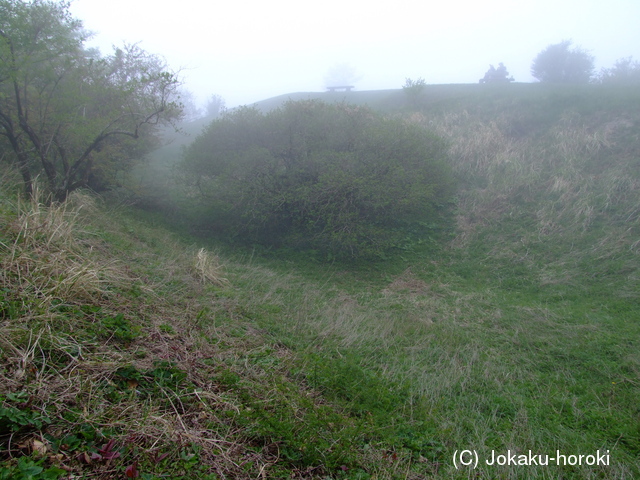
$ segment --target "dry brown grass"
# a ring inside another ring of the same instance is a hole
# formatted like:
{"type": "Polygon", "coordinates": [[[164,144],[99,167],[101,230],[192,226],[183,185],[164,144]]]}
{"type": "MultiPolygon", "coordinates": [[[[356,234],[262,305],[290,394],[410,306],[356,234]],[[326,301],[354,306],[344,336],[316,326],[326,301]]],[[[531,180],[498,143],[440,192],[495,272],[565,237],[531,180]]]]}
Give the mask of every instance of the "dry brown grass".
{"type": "Polygon", "coordinates": [[[5,228],[5,234],[12,240],[2,246],[4,251],[1,259],[2,273],[0,283],[18,292],[34,301],[34,312],[47,310],[53,301],[68,302],[91,302],[106,294],[106,288],[121,285],[130,280],[125,273],[112,262],[90,255],[94,246],[79,239],[83,236],[78,220],[79,210],[93,208],[90,197],[78,194],[73,196],[66,202],[60,205],[46,205],[37,190],[29,202],[18,201],[15,209],[17,213],[5,228]]]}
{"type": "MultiPolygon", "coordinates": [[[[260,385],[273,375],[285,376],[290,352],[279,345],[278,358],[283,370],[278,374],[247,365],[246,357],[263,349],[272,350],[262,331],[249,325],[240,302],[227,292],[227,297],[217,299],[215,292],[231,289],[218,257],[202,249],[194,252],[167,232],[135,223],[113,211],[107,213],[86,195],[75,195],[62,205],[49,205],[38,196],[31,201],[9,201],[3,211],[0,250],[2,299],[15,307],[11,312],[3,306],[0,335],[0,399],[2,406],[13,406],[3,400],[10,393],[26,392],[30,411],[45,414],[53,421],[45,428],[48,435],[59,438],[76,434],[81,425],[96,432],[98,445],[58,451],[38,431],[26,430],[14,435],[0,462],[32,452],[35,444],[48,463],[67,469],[74,476],[108,478],[123,474],[124,467],[138,459],[149,472],[156,455],[167,454],[168,465],[180,465],[182,455],[199,450],[199,461],[193,475],[216,474],[222,478],[264,478],[280,461],[277,443],[258,448],[249,433],[229,419],[243,410],[242,401],[216,380],[222,369],[233,368],[251,384],[260,385]],[[183,383],[173,387],[156,382],[152,372],[160,365],[168,365],[185,375],[183,383]],[[117,462],[92,461],[89,455],[111,439],[123,454],[117,462]],[[103,321],[120,314],[132,337],[120,341],[113,332],[104,332],[103,321]],[[122,368],[137,371],[154,390],[141,392],[138,381],[123,382],[122,368]],[[222,326],[219,318],[228,319],[222,326]]],[[[291,470],[292,478],[320,478],[323,468],[291,470]]],[[[271,290],[274,301],[287,301],[271,290]]]]}
{"type": "Polygon", "coordinates": [[[224,276],[222,267],[220,262],[220,258],[216,255],[212,255],[203,248],[200,248],[195,256],[194,271],[202,283],[205,283],[209,282],[215,285],[222,286],[228,286],[229,282],[224,276]]]}
{"type": "Polygon", "coordinates": [[[411,120],[424,126],[449,140],[452,165],[463,184],[458,193],[457,235],[451,244],[454,248],[467,248],[480,232],[492,228],[507,218],[516,218],[532,205],[536,204],[537,237],[520,239],[525,243],[575,237],[585,235],[599,219],[609,221],[613,215],[628,227],[620,229],[617,234],[628,241],[598,244],[600,249],[612,251],[621,248],[637,248],[637,244],[625,233],[640,216],[640,186],[627,157],[615,157],[616,149],[623,151],[619,144],[624,138],[623,134],[633,123],[628,118],[584,117],[574,111],[566,111],[549,129],[543,140],[529,135],[514,136],[509,134],[512,111],[487,122],[465,111],[430,115],[414,114],[411,120]]]}
{"type": "MultiPolygon", "coordinates": [[[[127,445],[149,452],[168,449],[176,461],[182,447],[200,445],[203,461],[219,474],[243,478],[246,449],[242,435],[220,431],[226,420],[215,417],[216,412],[238,408],[221,397],[219,387],[211,381],[216,363],[223,361],[223,357],[194,325],[194,320],[205,307],[196,300],[197,290],[184,297],[165,298],[161,290],[176,280],[169,278],[144,278],[148,252],[132,249],[132,266],[113,259],[112,247],[85,229],[86,218],[102,214],[87,194],[75,194],[62,204],[51,204],[37,191],[32,199],[11,201],[4,197],[0,252],[0,287],[2,291],[2,328],[0,334],[0,396],[18,392],[28,393],[31,410],[42,413],[53,419],[48,434],[61,437],[74,432],[77,425],[86,425],[99,430],[108,429],[120,448],[127,445]],[[105,393],[114,388],[120,368],[130,365],[141,371],[149,371],[157,361],[169,361],[187,374],[186,383],[196,389],[177,392],[160,387],[161,398],[140,402],[133,391],[116,402],[106,400],[105,393]],[[142,328],[141,335],[125,348],[99,333],[101,318],[119,313],[142,328]],[[138,298],[125,293],[134,285],[138,285],[138,298]],[[134,266],[143,256],[139,272],[134,266]],[[73,417],[72,424],[58,420],[73,417]],[[90,307],[86,315],[81,308],[90,307]]],[[[82,463],[76,456],[81,452],[65,451],[54,454],[48,442],[27,432],[15,436],[6,453],[18,457],[37,443],[42,454],[51,455],[51,462],[76,474],[89,473],[95,478],[112,478],[116,473],[112,466],[99,462],[82,463]]],[[[196,267],[199,280],[226,286],[217,259],[201,249],[196,267]]],[[[181,258],[182,263],[165,271],[167,276],[189,277],[193,266],[181,258]]],[[[223,343],[226,334],[219,328],[205,334],[223,343]]],[[[269,460],[256,455],[253,461],[257,470],[269,460]]]]}

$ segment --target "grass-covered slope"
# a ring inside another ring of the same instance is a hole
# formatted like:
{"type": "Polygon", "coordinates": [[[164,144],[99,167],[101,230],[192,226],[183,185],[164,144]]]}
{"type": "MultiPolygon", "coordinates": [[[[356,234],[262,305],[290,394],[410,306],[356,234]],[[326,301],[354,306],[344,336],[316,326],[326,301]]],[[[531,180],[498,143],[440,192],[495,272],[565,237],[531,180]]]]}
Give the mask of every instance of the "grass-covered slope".
{"type": "MultiPolygon", "coordinates": [[[[391,479],[400,468],[418,471],[419,448],[396,442],[394,425],[387,425],[388,414],[410,397],[407,387],[399,392],[354,364],[347,368],[358,376],[341,386],[362,396],[355,404],[344,402],[313,379],[333,374],[334,361],[299,347],[306,337],[292,338],[264,328],[263,320],[282,326],[303,312],[294,305],[281,306],[298,280],[243,261],[229,261],[223,270],[218,257],[136,217],[134,213],[111,208],[86,195],[75,195],[62,205],[47,205],[41,197],[26,202],[10,192],[16,179],[7,174],[1,194],[1,261],[0,410],[0,478],[23,479],[82,478],[313,478],[380,475],[391,479]],[[377,397],[387,389],[390,397],[377,397]]],[[[327,301],[310,286],[297,293],[320,307],[327,301]]],[[[410,429],[410,421],[395,413],[396,421],[410,429]]]]}
{"type": "Polygon", "coordinates": [[[180,237],[126,209],[118,209],[82,195],[57,208],[21,201],[9,191],[13,179],[7,175],[0,205],[1,318],[0,349],[0,406],[1,478],[238,478],[465,479],[472,478],[627,479],[640,477],[640,261],[640,94],[597,87],[561,89],[535,85],[434,87],[414,106],[399,100],[393,113],[446,137],[458,184],[455,228],[443,239],[426,239],[394,259],[372,265],[325,265],[282,254],[268,256],[180,237]],[[563,456],[575,464],[488,465],[493,455],[563,456]],[[477,469],[454,467],[454,453],[463,449],[478,453],[477,469]],[[607,460],[594,465],[598,450],[607,460]]]}

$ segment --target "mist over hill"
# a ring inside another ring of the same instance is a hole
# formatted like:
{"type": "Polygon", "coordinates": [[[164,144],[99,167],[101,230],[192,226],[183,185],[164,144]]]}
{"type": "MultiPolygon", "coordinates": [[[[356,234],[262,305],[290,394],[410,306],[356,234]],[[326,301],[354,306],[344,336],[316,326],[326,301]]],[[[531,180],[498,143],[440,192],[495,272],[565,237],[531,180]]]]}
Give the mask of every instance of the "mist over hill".
{"type": "MultiPolygon", "coordinates": [[[[363,105],[392,116],[398,116],[446,139],[449,143],[449,160],[455,171],[458,184],[456,243],[470,247],[476,239],[483,239],[485,229],[495,229],[520,217],[520,238],[511,233],[510,249],[515,249],[531,261],[529,239],[536,248],[554,249],[559,256],[562,250],[559,246],[585,239],[595,243],[615,237],[611,228],[619,229],[616,244],[622,253],[626,244],[629,263],[635,265],[637,258],[632,247],[637,225],[638,188],[638,131],[640,96],[633,86],[581,85],[509,84],[505,85],[428,85],[418,97],[411,97],[402,90],[298,93],[268,99],[254,105],[261,111],[268,112],[290,101],[307,100],[363,105]]],[[[161,150],[155,154],[167,163],[178,162],[175,149],[170,156],[161,150]]],[[[192,139],[199,135],[202,122],[184,127],[192,139]]],[[[537,268],[550,269],[549,259],[541,258],[537,268]]],[[[167,201],[166,190],[161,190],[159,202],[167,201]]],[[[573,262],[556,260],[567,266],[573,262]]],[[[499,243],[489,248],[498,249],[499,243]]]]}

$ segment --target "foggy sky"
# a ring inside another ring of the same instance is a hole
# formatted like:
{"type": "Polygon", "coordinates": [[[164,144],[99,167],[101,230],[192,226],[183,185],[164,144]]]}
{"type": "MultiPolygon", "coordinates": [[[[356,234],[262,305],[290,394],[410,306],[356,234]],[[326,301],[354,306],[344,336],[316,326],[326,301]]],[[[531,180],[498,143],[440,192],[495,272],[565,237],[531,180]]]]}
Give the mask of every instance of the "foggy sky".
{"type": "Polygon", "coordinates": [[[251,103],[276,95],[305,91],[324,91],[324,79],[328,71],[337,64],[349,64],[361,79],[355,84],[358,90],[401,88],[406,78],[424,78],[428,84],[451,83],[477,83],[491,64],[503,62],[517,82],[533,82],[529,69],[535,56],[548,45],[569,39],[595,56],[597,70],[612,67],[617,59],[630,56],[640,62],[640,0],[494,0],[396,1],[332,0],[306,2],[287,0],[231,0],[221,1],[184,0],[168,3],[155,0],[74,0],[70,10],[95,36],[87,45],[100,48],[103,55],[110,54],[112,45],[137,42],[148,52],[164,56],[173,70],[181,69],[185,85],[202,105],[212,93],[222,96],[229,107],[251,103]]]}

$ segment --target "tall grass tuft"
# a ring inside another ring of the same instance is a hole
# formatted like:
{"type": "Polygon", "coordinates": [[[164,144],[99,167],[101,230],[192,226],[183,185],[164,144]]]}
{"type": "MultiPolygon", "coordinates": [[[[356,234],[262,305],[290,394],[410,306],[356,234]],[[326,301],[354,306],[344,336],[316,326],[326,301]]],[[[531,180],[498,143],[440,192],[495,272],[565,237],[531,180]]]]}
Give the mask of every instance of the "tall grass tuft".
{"type": "Polygon", "coordinates": [[[638,235],[637,222],[640,212],[640,180],[632,152],[635,124],[630,112],[622,115],[614,111],[606,111],[596,115],[584,114],[588,100],[574,108],[555,109],[551,106],[543,119],[538,118],[535,111],[516,109],[517,105],[500,110],[491,119],[477,112],[472,114],[465,110],[413,114],[412,120],[448,139],[450,146],[450,158],[460,183],[458,194],[457,234],[451,245],[460,249],[477,248],[490,236],[493,247],[485,259],[504,262],[506,252],[512,252],[514,258],[521,258],[533,268],[536,263],[546,284],[585,275],[577,268],[578,258],[587,252],[599,258],[627,257],[633,270],[638,267],[638,235]]]}
{"type": "Polygon", "coordinates": [[[29,201],[18,200],[14,207],[16,214],[13,220],[4,229],[3,236],[7,241],[3,242],[2,271],[0,282],[4,287],[13,289],[23,297],[27,297],[35,302],[36,310],[41,311],[47,310],[54,301],[75,303],[80,302],[89,302],[106,293],[104,286],[118,284],[127,279],[114,264],[94,260],[91,255],[92,245],[81,240],[82,232],[78,217],[81,211],[93,208],[91,198],[85,194],[75,194],[62,204],[52,204],[43,197],[41,191],[37,187],[29,201]]]}
{"type": "Polygon", "coordinates": [[[194,270],[202,283],[206,283],[209,282],[215,285],[221,286],[225,286],[229,284],[228,280],[223,275],[222,267],[218,256],[212,255],[203,248],[200,248],[195,256],[194,270]]]}

